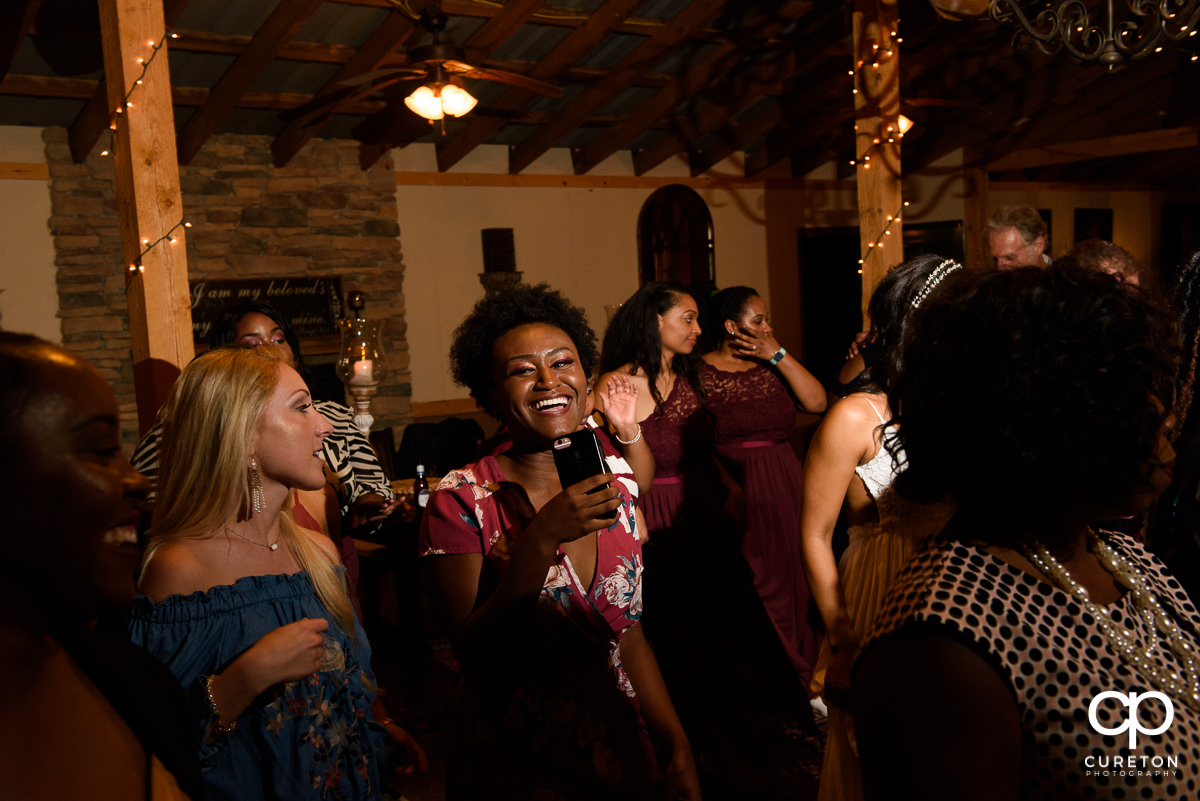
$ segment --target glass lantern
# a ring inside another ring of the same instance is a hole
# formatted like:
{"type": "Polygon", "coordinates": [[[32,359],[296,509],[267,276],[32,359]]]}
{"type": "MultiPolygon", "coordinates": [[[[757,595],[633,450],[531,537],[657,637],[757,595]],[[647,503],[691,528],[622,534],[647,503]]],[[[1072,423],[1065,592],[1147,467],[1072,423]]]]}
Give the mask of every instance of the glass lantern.
{"type": "Polygon", "coordinates": [[[349,295],[347,304],[356,316],[339,321],[342,340],[340,354],[336,366],[337,375],[346,384],[354,402],[356,425],[364,432],[368,432],[373,422],[369,409],[371,400],[386,374],[385,352],[381,340],[383,320],[368,320],[362,317],[363,293],[354,292],[349,295]]]}

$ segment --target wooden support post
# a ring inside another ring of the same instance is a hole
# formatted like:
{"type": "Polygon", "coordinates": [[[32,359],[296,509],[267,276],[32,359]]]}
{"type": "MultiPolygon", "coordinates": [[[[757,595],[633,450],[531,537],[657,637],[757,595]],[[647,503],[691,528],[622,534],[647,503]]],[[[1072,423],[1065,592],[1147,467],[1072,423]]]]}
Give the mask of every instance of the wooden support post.
{"type": "Polygon", "coordinates": [[[157,0],[101,0],[99,7],[109,106],[113,113],[114,135],[113,159],[126,285],[135,385],[140,427],[143,432],[151,426],[179,371],[194,355],[180,185],[162,3],[157,0]],[[155,46],[163,48],[151,62],[155,46]]]}
{"type": "Polygon", "coordinates": [[[963,170],[964,211],[965,267],[978,269],[991,267],[991,261],[986,229],[988,181],[988,172],[985,166],[972,166],[969,160],[963,170]]]}
{"type": "Polygon", "coordinates": [[[899,122],[900,95],[898,66],[899,46],[897,41],[898,0],[854,0],[853,23],[853,60],[856,119],[856,166],[861,244],[863,297],[862,302],[864,325],[871,292],[887,270],[903,261],[901,171],[899,122]]]}

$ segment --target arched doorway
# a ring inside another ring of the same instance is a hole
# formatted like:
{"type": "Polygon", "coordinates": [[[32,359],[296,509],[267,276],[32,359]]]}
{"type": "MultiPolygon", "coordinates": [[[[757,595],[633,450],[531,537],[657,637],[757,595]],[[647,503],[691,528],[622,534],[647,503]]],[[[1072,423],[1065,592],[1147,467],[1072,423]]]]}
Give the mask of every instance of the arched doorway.
{"type": "Polygon", "coordinates": [[[668,185],[657,190],[647,199],[639,215],[638,232],[640,272],[642,285],[654,281],[671,281],[687,285],[700,297],[706,297],[715,286],[714,240],[712,218],[705,202],[697,192],[683,185],[668,185]]]}

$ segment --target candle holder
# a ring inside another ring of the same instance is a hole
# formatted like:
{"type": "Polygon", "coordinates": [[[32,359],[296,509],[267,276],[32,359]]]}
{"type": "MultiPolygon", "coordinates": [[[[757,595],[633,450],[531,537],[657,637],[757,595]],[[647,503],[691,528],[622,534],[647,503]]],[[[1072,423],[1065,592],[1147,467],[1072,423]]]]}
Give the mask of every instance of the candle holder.
{"type": "Polygon", "coordinates": [[[368,433],[375,419],[370,413],[370,403],[386,373],[385,356],[380,337],[383,320],[366,320],[362,315],[364,295],[358,291],[348,294],[347,305],[355,317],[339,320],[342,339],[341,351],[336,367],[338,376],[346,385],[352,397],[355,411],[354,422],[364,433],[368,433]]]}

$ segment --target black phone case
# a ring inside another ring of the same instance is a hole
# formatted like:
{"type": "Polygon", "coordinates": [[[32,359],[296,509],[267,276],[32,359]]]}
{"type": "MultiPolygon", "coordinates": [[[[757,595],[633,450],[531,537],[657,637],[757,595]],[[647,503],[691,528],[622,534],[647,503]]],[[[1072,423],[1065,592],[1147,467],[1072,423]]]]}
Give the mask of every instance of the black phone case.
{"type": "MultiPolygon", "coordinates": [[[[591,429],[584,429],[555,440],[553,447],[553,457],[561,484],[564,489],[592,476],[608,473],[608,469],[598,439],[591,429]]],[[[612,520],[618,516],[615,509],[605,517],[612,520]]],[[[605,484],[590,491],[589,495],[602,490],[605,484]]]]}

